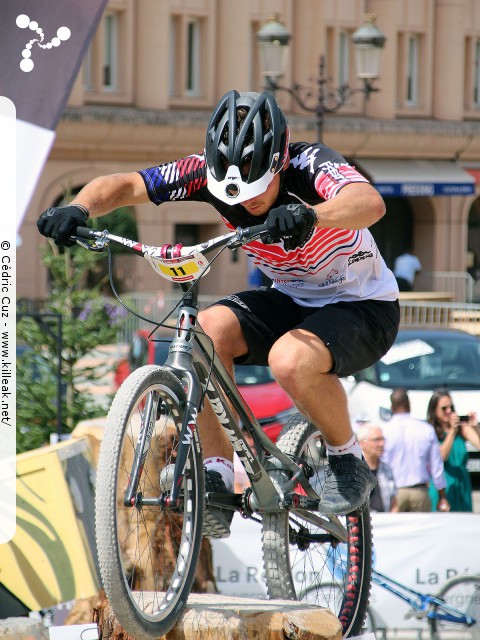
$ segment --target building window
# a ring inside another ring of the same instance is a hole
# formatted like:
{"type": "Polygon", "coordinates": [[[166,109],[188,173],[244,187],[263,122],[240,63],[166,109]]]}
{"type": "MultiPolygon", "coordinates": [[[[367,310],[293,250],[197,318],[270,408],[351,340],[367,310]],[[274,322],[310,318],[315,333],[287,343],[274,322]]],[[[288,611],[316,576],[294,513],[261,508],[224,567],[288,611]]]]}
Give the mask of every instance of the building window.
{"type": "Polygon", "coordinates": [[[338,79],[339,85],[348,85],[350,81],[350,36],[346,31],[341,31],[339,35],[338,67],[338,79]]]}
{"type": "Polygon", "coordinates": [[[91,44],[87,50],[84,60],[83,65],[83,87],[85,91],[89,91],[93,90],[94,84],[93,79],[92,64],[93,66],[92,57],[93,59],[91,44]]]}
{"type": "Polygon", "coordinates": [[[114,13],[109,13],[105,15],[104,24],[103,62],[103,89],[112,91],[118,89],[118,80],[117,76],[118,72],[118,16],[114,13]]]}
{"type": "Polygon", "coordinates": [[[180,18],[176,16],[172,16],[170,21],[169,48],[169,94],[170,96],[174,96],[178,94],[178,77],[177,62],[179,55],[180,18]]]}
{"type": "Polygon", "coordinates": [[[419,67],[418,69],[419,61],[419,40],[417,35],[410,35],[408,38],[407,54],[406,101],[407,105],[418,105],[418,79],[419,67]]]}
{"type": "Polygon", "coordinates": [[[179,243],[185,246],[192,246],[198,244],[200,241],[200,226],[195,224],[176,224],[174,228],[175,244],[179,243]]]}
{"type": "Polygon", "coordinates": [[[475,40],[474,65],[473,91],[473,104],[474,108],[480,108],[480,40],[475,40]]]}
{"type": "Polygon", "coordinates": [[[203,19],[181,15],[171,16],[170,27],[170,37],[169,50],[170,54],[169,67],[169,95],[181,97],[201,95],[201,71],[203,51],[202,47],[204,23],[203,19]]]}
{"type": "Polygon", "coordinates": [[[187,52],[186,61],[187,65],[186,72],[186,84],[185,88],[187,94],[191,94],[198,95],[199,91],[199,71],[200,49],[200,30],[198,20],[189,20],[187,24],[187,52]]]}

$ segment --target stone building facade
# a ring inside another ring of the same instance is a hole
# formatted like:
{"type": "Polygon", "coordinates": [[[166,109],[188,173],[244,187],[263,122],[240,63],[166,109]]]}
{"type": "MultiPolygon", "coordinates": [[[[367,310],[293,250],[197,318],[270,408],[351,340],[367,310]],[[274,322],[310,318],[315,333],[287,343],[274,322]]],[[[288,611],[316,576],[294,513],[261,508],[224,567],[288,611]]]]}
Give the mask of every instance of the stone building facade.
{"type": "MultiPolygon", "coordinates": [[[[374,13],[386,40],[381,77],[374,83],[380,90],[367,99],[359,92],[325,121],[324,142],[341,152],[372,180],[387,201],[387,216],[372,229],[388,265],[410,244],[426,272],[474,272],[480,258],[480,0],[243,0],[241,4],[233,0],[111,0],[89,49],[58,128],[56,140],[33,197],[19,235],[17,292],[19,297],[42,298],[48,288],[47,273],[40,263],[39,249],[44,241],[37,233],[35,223],[39,213],[59,200],[64,192],[74,190],[99,174],[136,170],[202,150],[208,116],[220,96],[230,88],[259,91],[262,87],[256,33],[269,16],[276,13],[293,35],[283,85],[315,83],[320,55],[326,55],[328,75],[334,87],[346,82],[353,88],[362,86],[355,76],[354,53],[349,37],[360,26],[366,13],[374,13]]],[[[217,214],[206,205],[194,203],[168,203],[160,206],[144,205],[133,210],[141,240],[154,244],[183,240],[187,244],[224,231],[217,214]]],[[[222,255],[222,265],[202,282],[201,293],[218,295],[246,287],[249,272],[244,255],[222,255]]],[[[147,292],[171,289],[141,260],[127,257],[122,268],[126,289],[147,292]]],[[[314,141],[316,129],[313,114],[303,111],[286,91],[276,94],[289,119],[293,140],[314,141]]]]}

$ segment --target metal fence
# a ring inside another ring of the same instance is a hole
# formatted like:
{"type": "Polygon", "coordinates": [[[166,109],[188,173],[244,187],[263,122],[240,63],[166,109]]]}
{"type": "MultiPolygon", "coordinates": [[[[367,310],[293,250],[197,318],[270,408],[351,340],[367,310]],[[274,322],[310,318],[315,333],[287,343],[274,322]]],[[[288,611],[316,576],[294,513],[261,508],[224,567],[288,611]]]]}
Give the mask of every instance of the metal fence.
{"type": "MultiPolygon", "coordinates": [[[[401,327],[456,328],[464,330],[476,335],[480,335],[480,304],[476,303],[407,301],[403,299],[400,303],[401,315],[401,327]]],[[[169,326],[174,325],[175,312],[169,313],[180,299],[180,295],[175,293],[167,294],[130,294],[123,298],[130,308],[140,315],[169,326]]],[[[153,329],[155,326],[128,313],[119,338],[121,342],[130,342],[132,334],[139,329],[153,329]]],[[[219,296],[211,296],[199,295],[199,308],[203,309],[217,301],[219,296]]]]}
{"type": "Polygon", "coordinates": [[[445,271],[425,272],[421,271],[415,281],[415,291],[443,292],[451,294],[453,302],[473,302],[475,279],[467,272],[449,272],[445,271]]]}
{"type": "MultiPolygon", "coordinates": [[[[176,306],[180,301],[181,297],[181,291],[168,293],[161,292],[155,293],[148,293],[128,294],[122,295],[122,300],[128,307],[142,318],[140,318],[130,313],[125,317],[119,336],[119,342],[130,342],[133,334],[140,329],[154,330],[156,323],[170,327],[174,326],[176,306]]],[[[198,300],[200,311],[219,299],[219,296],[215,296],[199,295],[198,300]]],[[[160,334],[163,331],[159,329],[160,334]]]]}
{"type": "Polygon", "coordinates": [[[401,327],[436,328],[447,328],[464,330],[475,335],[480,336],[480,304],[476,303],[448,303],[413,301],[401,301],[400,305],[401,313],[401,327]]]}
{"type": "MultiPolygon", "coordinates": [[[[480,303],[460,302],[428,302],[420,300],[400,300],[401,316],[401,327],[457,328],[471,333],[480,337],[480,303]]],[[[129,343],[134,333],[140,329],[154,330],[156,323],[170,327],[174,327],[175,311],[175,306],[180,300],[180,292],[160,293],[139,293],[122,295],[122,299],[127,306],[141,317],[126,312],[120,327],[117,339],[119,343],[129,343]]],[[[199,308],[203,309],[217,301],[219,296],[199,295],[199,308]]],[[[19,306],[20,313],[33,309],[32,305],[28,305],[23,302],[19,306]]],[[[166,332],[160,328],[159,333],[166,332]]]]}

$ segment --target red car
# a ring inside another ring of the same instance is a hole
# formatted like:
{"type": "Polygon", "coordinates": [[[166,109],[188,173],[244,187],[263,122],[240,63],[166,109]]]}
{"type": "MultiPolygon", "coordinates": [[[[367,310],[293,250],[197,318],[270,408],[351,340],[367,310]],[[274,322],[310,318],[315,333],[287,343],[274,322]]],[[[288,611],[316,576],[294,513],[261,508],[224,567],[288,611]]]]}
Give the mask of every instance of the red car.
{"type": "MultiPolygon", "coordinates": [[[[267,435],[275,442],[283,427],[291,416],[296,413],[296,409],[291,399],[275,381],[269,367],[257,365],[235,365],[235,372],[236,380],[239,390],[267,435]]],[[[128,375],[137,368],[146,364],[163,364],[167,358],[170,341],[168,339],[157,341],[148,340],[149,330],[139,330],[133,338],[128,357],[118,364],[115,375],[115,383],[118,388],[128,375]]]]}

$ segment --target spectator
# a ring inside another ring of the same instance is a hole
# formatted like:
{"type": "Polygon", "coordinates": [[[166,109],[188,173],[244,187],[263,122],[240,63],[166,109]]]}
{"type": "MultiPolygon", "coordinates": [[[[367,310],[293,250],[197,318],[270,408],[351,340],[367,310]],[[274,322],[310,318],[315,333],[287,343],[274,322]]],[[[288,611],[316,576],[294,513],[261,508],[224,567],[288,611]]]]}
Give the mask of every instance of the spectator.
{"type": "MultiPolygon", "coordinates": [[[[455,411],[449,389],[439,389],[434,392],[429,402],[427,410],[427,420],[434,428],[440,444],[440,451],[444,464],[446,480],[446,495],[452,511],[461,512],[473,512],[472,495],[472,486],[470,476],[467,468],[468,454],[465,443],[467,441],[480,450],[480,435],[476,428],[477,418],[475,412],[460,418],[455,411]]],[[[435,489],[433,486],[430,490],[430,496],[435,500],[435,489]]]]}
{"type": "Polygon", "coordinates": [[[439,497],[435,507],[439,511],[448,511],[449,507],[445,494],[445,488],[446,482],[440,448],[433,428],[429,423],[412,417],[410,413],[410,403],[406,389],[399,388],[394,390],[390,397],[391,403],[392,417],[384,429],[384,434],[386,439],[383,461],[391,466],[398,491],[397,497],[399,511],[406,512],[424,512],[433,510],[429,494],[428,484],[431,478],[438,491],[439,497]]]}
{"type": "Polygon", "coordinates": [[[370,494],[370,507],[372,511],[385,512],[398,512],[397,491],[391,467],[380,459],[383,455],[385,438],[380,427],[374,424],[369,423],[365,423],[357,429],[357,438],[361,446],[364,458],[373,474],[375,475],[377,482],[376,486],[370,494]]]}
{"type": "Polygon", "coordinates": [[[399,291],[412,291],[416,275],[422,268],[419,258],[412,254],[410,249],[409,249],[395,259],[393,272],[396,278],[399,289],[399,291]]]}

